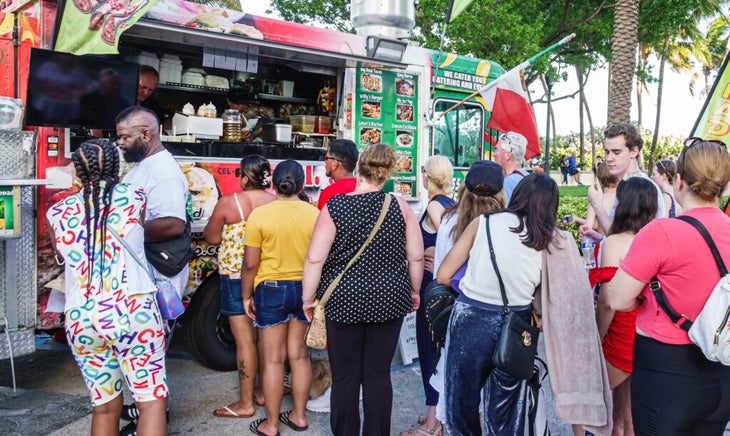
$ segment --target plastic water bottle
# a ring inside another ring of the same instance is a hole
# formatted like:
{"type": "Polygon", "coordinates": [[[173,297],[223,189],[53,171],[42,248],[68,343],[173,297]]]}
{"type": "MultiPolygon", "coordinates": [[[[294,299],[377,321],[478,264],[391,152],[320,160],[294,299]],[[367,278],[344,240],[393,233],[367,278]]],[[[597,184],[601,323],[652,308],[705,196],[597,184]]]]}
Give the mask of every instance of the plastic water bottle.
{"type": "Polygon", "coordinates": [[[583,236],[581,242],[581,250],[583,254],[584,267],[587,269],[591,269],[596,267],[596,264],[594,256],[595,243],[594,243],[593,239],[587,236],[583,236]]]}

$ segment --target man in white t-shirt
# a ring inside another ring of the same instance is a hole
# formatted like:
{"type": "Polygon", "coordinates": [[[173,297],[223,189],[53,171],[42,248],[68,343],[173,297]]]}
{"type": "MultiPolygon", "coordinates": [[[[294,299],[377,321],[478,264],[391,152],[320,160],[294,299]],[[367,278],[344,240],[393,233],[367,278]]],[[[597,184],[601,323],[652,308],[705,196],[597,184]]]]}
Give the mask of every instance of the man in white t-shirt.
{"type": "MultiPolygon", "coordinates": [[[[122,181],[142,186],[147,196],[147,204],[144,223],[145,235],[145,242],[155,242],[167,240],[183,233],[186,226],[186,211],[188,183],[178,164],[162,144],[159,137],[159,122],[154,112],[146,108],[138,106],[131,106],[120,113],[116,120],[117,141],[126,162],[137,163],[125,176],[122,181]]],[[[181,296],[185,288],[188,276],[187,266],[171,279],[181,296]]],[[[155,270],[155,274],[162,274],[155,270]]]]}
{"type": "MultiPolygon", "coordinates": [[[[645,173],[640,170],[639,159],[643,145],[643,140],[634,126],[629,124],[618,124],[608,127],[604,132],[604,142],[605,160],[609,173],[615,176],[619,181],[634,177],[642,177],[652,180],[645,173]]],[[[599,184],[595,183],[588,189],[588,199],[596,214],[596,218],[604,234],[608,232],[612,222],[615,203],[608,215],[601,206],[603,194],[599,184]]],[[[664,217],[665,209],[663,196],[660,188],[652,181],[656,188],[658,199],[658,210],[657,217],[664,217]]]]}

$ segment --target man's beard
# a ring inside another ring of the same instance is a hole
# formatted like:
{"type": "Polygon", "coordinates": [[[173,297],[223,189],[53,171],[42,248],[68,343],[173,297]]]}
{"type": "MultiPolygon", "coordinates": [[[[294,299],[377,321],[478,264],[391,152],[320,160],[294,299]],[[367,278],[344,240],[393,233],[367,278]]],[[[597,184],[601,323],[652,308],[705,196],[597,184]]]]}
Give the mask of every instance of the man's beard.
{"type": "Polygon", "coordinates": [[[139,162],[144,159],[147,151],[146,145],[141,138],[137,138],[130,148],[123,151],[123,156],[124,160],[128,163],[134,163],[139,162]]]}

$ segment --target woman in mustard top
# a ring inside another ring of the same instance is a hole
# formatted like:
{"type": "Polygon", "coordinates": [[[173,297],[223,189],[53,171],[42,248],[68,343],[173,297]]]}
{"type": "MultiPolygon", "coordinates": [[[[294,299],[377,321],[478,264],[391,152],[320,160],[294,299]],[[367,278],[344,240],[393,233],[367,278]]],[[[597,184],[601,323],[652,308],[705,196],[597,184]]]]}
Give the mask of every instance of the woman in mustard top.
{"type": "Polygon", "coordinates": [[[276,197],[264,190],[271,185],[271,166],[267,159],[259,155],[245,156],[241,161],[240,185],[243,191],[224,196],[219,199],[204,231],[205,240],[211,244],[218,244],[218,256],[220,280],[220,313],[228,317],[231,330],[236,342],[236,358],[239,380],[240,396],[237,402],[214,410],[213,414],[218,417],[237,418],[250,417],[254,415],[255,409],[253,402],[256,394],[258,404],[262,404],[262,393],[254,394],[254,384],[258,368],[257,334],[251,320],[245,314],[241,289],[241,268],[244,255],[243,241],[247,225],[247,218],[255,208],[273,201],[276,197]]]}
{"type": "Polygon", "coordinates": [[[259,329],[262,358],[262,381],[265,400],[266,417],[251,422],[250,429],[256,435],[277,435],[279,421],[295,431],[306,431],[308,427],[305,410],[311,383],[311,366],[305,340],[305,335],[308,323],[302,308],[302,278],[304,262],[318,212],[317,208],[299,199],[298,194],[302,192],[305,178],[302,166],[295,161],[287,160],[278,164],[274,170],[273,181],[277,196],[275,201],[255,209],[249,217],[244,242],[246,254],[242,271],[242,288],[244,308],[259,329]],[[288,359],[291,369],[293,410],[280,413],[283,384],[284,362],[288,359]]]}

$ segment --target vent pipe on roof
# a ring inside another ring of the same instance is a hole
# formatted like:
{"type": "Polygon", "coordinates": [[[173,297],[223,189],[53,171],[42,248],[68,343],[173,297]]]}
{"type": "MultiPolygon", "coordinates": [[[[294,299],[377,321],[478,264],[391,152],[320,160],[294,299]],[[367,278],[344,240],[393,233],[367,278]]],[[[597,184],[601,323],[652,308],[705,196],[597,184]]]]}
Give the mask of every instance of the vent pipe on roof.
{"type": "Polygon", "coordinates": [[[411,37],[415,21],[415,0],[351,0],[351,20],[359,36],[375,36],[392,39],[407,39],[411,37]]]}

